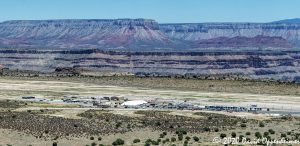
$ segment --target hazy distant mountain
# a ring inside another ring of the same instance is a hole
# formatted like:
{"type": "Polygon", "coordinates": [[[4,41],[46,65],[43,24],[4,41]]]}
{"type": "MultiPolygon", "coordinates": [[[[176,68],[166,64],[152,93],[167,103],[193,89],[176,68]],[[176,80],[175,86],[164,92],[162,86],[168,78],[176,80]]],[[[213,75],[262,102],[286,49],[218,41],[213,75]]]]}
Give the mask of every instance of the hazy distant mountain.
{"type": "Polygon", "coordinates": [[[300,23],[300,18],[295,18],[293,19],[288,19],[277,21],[271,22],[274,23],[300,23]]]}
{"type": "Polygon", "coordinates": [[[1,39],[0,41],[1,45],[10,46],[26,47],[57,48],[129,48],[140,48],[163,47],[168,46],[173,43],[171,39],[159,30],[159,25],[154,20],[140,19],[118,19],[114,20],[57,20],[25,21],[7,21],[0,24],[0,35],[1,39]]]}
{"type": "Polygon", "coordinates": [[[300,23],[287,23],[282,22],[270,23],[206,23],[184,24],[158,24],[156,21],[147,19],[99,19],[92,19],[90,20],[23,20],[7,21],[0,24],[0,46],[5,47],[32,48],[78,49],[89,48],[128,50],[138,51],[165,50],[183,50],[212,47],[220,48],[225,47],[270,47],[291,48],[300,46],[300,23]]]}

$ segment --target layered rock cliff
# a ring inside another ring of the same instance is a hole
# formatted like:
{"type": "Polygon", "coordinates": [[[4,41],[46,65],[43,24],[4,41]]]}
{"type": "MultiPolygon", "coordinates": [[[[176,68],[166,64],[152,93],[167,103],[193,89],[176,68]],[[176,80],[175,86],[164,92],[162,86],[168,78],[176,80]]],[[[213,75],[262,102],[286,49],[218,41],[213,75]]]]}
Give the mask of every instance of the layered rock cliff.
{"type": "Polygon", "coordinates": [[[56,71],[67,69],[68,70],[83,72],[106,73],[127,73],[139,75],[163,76],[176,75],[202,76],[211,75],[240,75],[255,78],[263,78],[276,79],[288,81],[292,81],[298,78],[300,69],[300,51],[243,51],[234,51],[197,52],[122,52],[102,51],[96,49],[92,50],[74,50],[64,51],[42,50],[36,51],[5,50],[0,50],[0,62],[6,67],[12,70],[29,70],[50,73],[56,71]]]}
{"type": "Polygon", "coordinates": [[[5,47],[33,48],[37,49],[41,48],[68,49],[96,48],[101,49],[121,50],[148,51],[153,49],[160,50],[186,50],[198,48],[215,47],[275,47],[292,48],[300,46],[300,23],[209,23],[187,24],[158,24],[156,21],[147,19],[128,19],[98,20],[94,20],[33,20],[7,21],[0,24],[0,46],[5,47]]]}
{"type": "Polygon", "coordinates": [[[7,21],[0,24],[0,45],[7,47],[12,47],[12,46],[24,48],[59,48],[63,49],[93,48],[139,48],[162,47],[166,46],[172,43],[172,42],[165,34],[160,31],[157,23],[153,20],[137,19],[117,19],[115,20],[65,20],[25,21],[7,21]]]}
{"type": "Polygon", "coordinates": [[[269,78],[283,80],[294,81],[300,79],[300,49],[300,23],[294,23],[210,23],[188,24],[159,24],[153,20],[141,19],[118,19],[114,20],[56,20],[34,21],[7,21],[0,24],[0,69],[7,68],[14,70],[28,70],[48,73],[57,71],[62,73],[67,72],[73,72],[77,73],[86,72],[103,73],[101,72],[116,73],[130,73],[138,75],[152,75],[156,76],[175,75],[187,75],[191,76],[214,75],[226,75],[228,74],[241,75],[253,78],[269,78]]]}
{"type": "MultiPolygon", "coordinates": [[[[250,40],[258,36],[262,36],[269,39],[268,43],[276,40],[273,39],[281,39],[283,44],[289,43],[296,47],[300,46],[300,23],[201,23],[199,24],[161,24],[160,29],[171,38],[175,38],[180,40],[184,40],[193,42],[195,41],[199,42],[204,41],[208,41],[217,38],[231,38],[233,42],[235,38],[244,37],[250,40]]],[[[239,41],[237,38],[236,42],[238,45],[239,41]]],[[[217,40],[214,44],[218,44],[217,40]]],[[[204,45],[199,47],[205,47],[204,45]]]]}

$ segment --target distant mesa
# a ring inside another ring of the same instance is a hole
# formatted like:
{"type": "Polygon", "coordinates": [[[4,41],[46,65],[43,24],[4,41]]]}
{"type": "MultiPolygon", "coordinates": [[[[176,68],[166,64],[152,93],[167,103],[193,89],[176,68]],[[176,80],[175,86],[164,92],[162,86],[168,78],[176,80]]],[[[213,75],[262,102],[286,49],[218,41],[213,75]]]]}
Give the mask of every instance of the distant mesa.
{"type": "Polygon", "coordinates": [[[288,23],[286,24],[294,23],[299,24],[300,22],[300,18],[296,18],[292,19],[288,19],[271,22],[274,23],[288,23]]]}
{"type": "Polygon", "coordinates": [[[89,49],[94,48],[108,50],[135,51],[150,51],[157,50],[162,51],[166,50],[170,51],[183,51],[194,50],[198,48],[212,47],[216,47],[220,48],[225,47],[254,47],[263,48],[268,47],[291,48],[300,47],[300,23],[300,19],[293,19],[278,21],[271,23],[194,23],[172,24],[160,24],[151,19],[67,19],[65,20],[19,20],[7,21],[0,23],[0,47],[7,48],[20,48],[43,49],[58,49],[62,50],[75,49],[89,49]]]}

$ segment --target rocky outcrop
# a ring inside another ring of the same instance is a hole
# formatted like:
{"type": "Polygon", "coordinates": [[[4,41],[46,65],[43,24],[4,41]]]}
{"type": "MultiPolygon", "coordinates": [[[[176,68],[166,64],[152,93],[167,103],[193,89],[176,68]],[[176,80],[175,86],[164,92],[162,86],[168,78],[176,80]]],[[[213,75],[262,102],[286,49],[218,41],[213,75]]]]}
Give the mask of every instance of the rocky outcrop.
{"type": "Polygon", "coordinates": [[[251,51],[236,51],[194,52],[126,52],[104,51],[93,49],[91,50],[60,51],[46,50],[33,51],[4,50],[0,50],[0,60],[4,65],[12,70],[26,70],[37,71],[47,73],[51,73],[77,75],[84,72],[107,73],[118,73],[135,74],[141,76],[173,76],[180,75],[200,78],[204,76],[215,75],[237,75],[250,77],[255,79],[266,78],[277,79],[281,80],[292,81],[299,76],[300,68],[300,51],[251,51]]]}

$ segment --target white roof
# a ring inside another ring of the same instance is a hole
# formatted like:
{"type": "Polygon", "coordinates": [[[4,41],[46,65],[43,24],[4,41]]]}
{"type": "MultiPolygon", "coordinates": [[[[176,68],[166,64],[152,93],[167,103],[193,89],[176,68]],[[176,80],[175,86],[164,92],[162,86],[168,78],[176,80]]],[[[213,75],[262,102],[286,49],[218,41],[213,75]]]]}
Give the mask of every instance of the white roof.
{"type": "Polygon", "coordinates": [[[121,105],[126,106],[136,106],[147,103],[146,101],[140,100],[134,100],[132,101],[127,101],[121,104],[121,105]]]}

